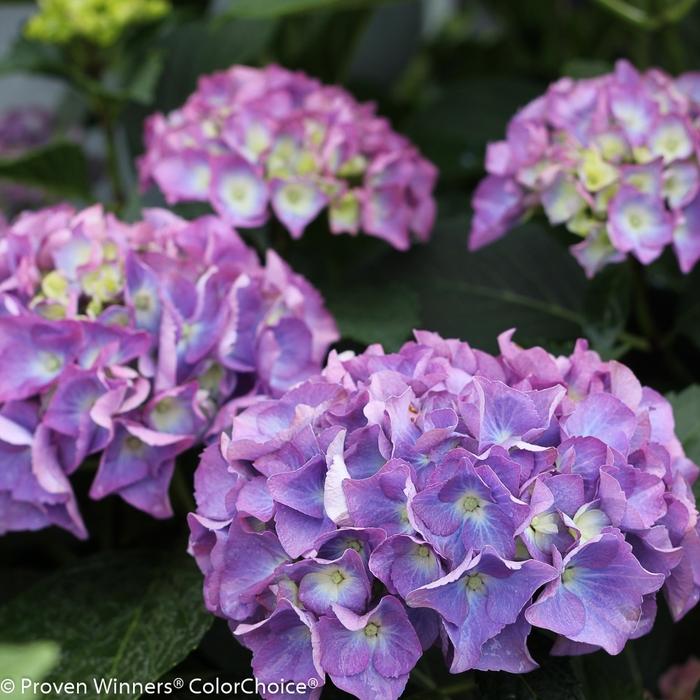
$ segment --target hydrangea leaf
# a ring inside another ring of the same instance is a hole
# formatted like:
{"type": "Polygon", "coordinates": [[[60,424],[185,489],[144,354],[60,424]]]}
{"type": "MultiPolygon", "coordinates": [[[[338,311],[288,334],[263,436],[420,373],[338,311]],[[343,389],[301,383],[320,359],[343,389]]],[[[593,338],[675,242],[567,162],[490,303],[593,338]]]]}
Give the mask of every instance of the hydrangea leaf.
{"type": "Polygon", "coordinates": [[[228,5],[224,12],[227,16],[241,18],[281,17],[294,14],[321,10],[344,9],[380,4],[375,0],[267,0],[263,2],[256,0],[229,0],[228,5]]]}
{"type": "Polygon", "coordinates": [[[29,691],[24,691],[18,687],[21,679],[28,678],[35,682],[43,679],[57,663],[59,658],[59,646],[49,641],[39,641],[31,643],[16,645],[0,644],[0,679],[11,679],[15,684],[15,689],[10,692],[3,692],[3,697],[7,700],[19,700],[19,698],[33,698],[34,694],[29,691]]]}
{"type": "Polygon", "coordinates": [[[228,68],[231,64],[254,62],[267,47],[273,36],[277,24],[272,20],[244,20],[232,22],[220,18],[211,21],[201,20],[189,22],[178,27],[160,42],[167,58],[159,81],[156,100],[159,109],[168,110],[182,103],[196,87],[199,76],[214,70],[228,68]]]}
{"type": "Polygon", "coordinates": [[[575,674],[569,661],[556,659],[548,661],[538,670],[525,674],[491,673],[477,672],[476,678],[481,697],[488,698],[509,698],[513,700],[585,700],[586,696],[582,685],[575,674]]]}
{"type": "Polygon", "coordinates": [[[78,145],[64,141],[57,141],[46,146],[29,151],[17,157],[0,159],[0,178],[7,178],[16,183],[37,187],[59,196],[90,199],[90,188],[87,169],[87,162],[83,151],[78,145]]]}
{"type": "Polygon", "coordinates": [[[500,138],[508,121],[516,110],[537,94],[539,85],[530,81],[507,78],[488,77],[484,78],[471,78],[444,85],[426,105],[415,111],[404,125],[404,130],[411,139],[420,144],[424,155],[440,168],[441,183],[458,180],[481,170],[481,162],[487,143],[500,138]]]}
{"type": "Polygon", "coordinates": [[[469,253],[464,244],[464,232],[469,228],[466,217],[446,214],[439,219],[431,241],[424,247],[392,261],[396,267],[378,269],[376,274],[401,280],[418,294],[420,300],[422,324],[447,337],[467,337],[476,345],[488,350],[494,347],[493,340],[498,333],[509,327],[519,327],[521,341],[536,343],[546,338],[551,349],[552,343],[572,340],[580,335],[586,319],[583,308],[586,286],[585,276],[565,248],[556,246],[543,230],[533,222],[524,225],[512,235],[475,253],[469,253]]]}
{"type": "Polygon", "coordinates": [[[395,350],[410,337],[412,330],[420,325],[418,293],[402,284],[391,283],[380,286],[358,284],[357,287],[326,291],[326,298],[329,309],[339,324],[342,337],[362,344],[381,343],[387,351],[395,350]]]}
{"type": "Polygon", "coordinates": [[[700,463],[700,423],[698,419],[700,412],[700,385],[692,385],[680,392],[671,392],[666,396],[673,406],[677,433],[689,458],[696,463],[700,463]]]}
{"type": "MultiPolygon", "coordinates": [[[[151,552],[130,552],[99,555],[53,574],[0,608],[0,642],[29,643],[50,638],[61,646],[61,661],[47,678],[52,681],[86,681],[90,692],[83,698],[96,700],[92,678],[118,678],[123,681],[155,681],[182,660],[197,645],[214,620],[204,609],[201,600],[201,580],[194,564],[184,554],[168,552],[158,555],[151,552]]],[[[57,699],[65,696],[52,695],[57,699]]]]}

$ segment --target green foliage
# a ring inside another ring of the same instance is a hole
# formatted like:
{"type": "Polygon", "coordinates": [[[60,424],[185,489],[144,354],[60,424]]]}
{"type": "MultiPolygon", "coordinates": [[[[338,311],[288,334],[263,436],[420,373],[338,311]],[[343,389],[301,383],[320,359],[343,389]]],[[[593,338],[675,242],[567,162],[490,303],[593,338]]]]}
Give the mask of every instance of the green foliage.
{"type": "Polygon", "coordinates": [[[541,668],[528,674],[516,675],[501,673],[477,673],[477,682],[480,700],[501,700],[505,698],[512,700],[586,700],[581,683],[576,676],[568,660],[554,659],[549,661],[541,668]]]}
{"type": "Polygon", "coordinates": [[[692,385],[679,392],[672,392],[666,396],[673,406],[676,425],[676,432],[689,458],[696,463],[700,465],[700,385],[692,385]]]}
{"type": "MultiPolygon", "coordinates": [[[[677,432],[690,458],[700,463],[700,271],[683,277],[668,255],[641,273],[628,265],[611,266],[590,282],[566,249],[572,242],[534,217],[502,240],[474,254],[467,250],[471,193],[482,174],[486,144],[503,136],[511,115],[560,76],[587,77],[610,71],[616,59],[625,55],[641,67],[658,65],[675,73],[700,66],[700,4],[695,0],[559,0],[555,2],[368,0],[176,0],[171,15],[151,25],[128,29],[110,48],[77,39],[58,47],[18,38],[0,62],[0,75],[22,73],[53,78],[68,86],[65,101],[82,132],[105,142],[112,188],[91,181],[82,145],[63,141],[0,162],[0,178],[83,204],[101,197],[108,207],[133,216],[144,206],[162,201],[139,193],[132,163],[142,150],[143,118],[181,106],[201,76],[237,63],[261,65],[277,62],[349,88],[361,99],[370,100],[440,168],[438,220],[431,240],[402,254],[369,237],[331,236],[320,216],[300,242],[273,227],[244,234],[261,252],[272,246],[323,292],[343,334],[339,347],[358,349],[377,342],[394,351],[419,327],[463,339],[484,350],[496,351],[496,334],[515,327],[520,345],[541,344],[553,352],[570,351],[577,337],[585,337],[602,356],[627,362],[643,382],[667,393],[674,408],[677,432]]],[[[7,601],[0,609],[0,673],[76,681],[104,675],[143,682],[182,672],[246,678],[250,660],[221,621],[205,636],[212,619],[201,607],[201,576],[180,546],[187,527],[182,514],[169,523],[154,522],[110,501],[92,506],[83,489],[77,491],[96,540],[84,545],[57,531],[0,538],[0,596],[7,601]],[[123,553],[113,547],[133,546],[134,541],[153,547],[150,551],[123,553]],[[59,561],[76,562],[58,570],[59,561]]],[[[697,612],[689,614],[680,633],[662,607],[653,632],[614,658],[599,652],[569,661],[548,659],[547,648],[532,650],[543,668],[520,677],[496,672],[450,675],[436,649],[412,676],[405,697],[500,700],[637,700],[655,693],[658,676],[670,665],[697,653],[697,612]]],[[[188,501],[193,464],[187,463],[179,483],[188,501]]],[[[189,218],[208,210],[207,205],[189,204],[177,209],[189,218]]],[[[348,697],[327,687],[324,698],[348,697]]]]}
{"type": "Polygon", "coordinates": [[[326,295],[327,304],[337,320],[343,338],[357,342],[363,346],[375,343],[381,343],[386,351],[395,351],[410,337],[413,330],[420,327],[419,302],[417,292],[402,284],[391,283],[382,285],[358,284],[354,286],[334,290],[326,295]]]}
{"type": "Polygon", "coordinates": [[[18,700],[22,698],[34,698],[35,694],[27,690],[22,690],[20,684],[22,679],[30,679],[37,682],[42,680],[58,662],[60,652],[58,647],[55,643],[42,641],[19,645],[0,644],[0,680],[11,680],[14,684],[14,690],[8,692],[3,689],[2,694],[6,700],[18,700]]]}
{"type": "Polygon", "coordinates": [[[379,4],[396,0],[266,0],[262,2],[258,0],[229,0],[230,4],[227,13],[230,17],[247,18],[280,17],[294,14],[320,10],[339,10],[379,4]]]}
{"type": "Polygon", "coordinates": [[[90,199],[90,188],[85,155],[80,147],[76,144],[64,141],[59,141],[12,158],[0,158],[0,178],[39,188],[53,195],[84,200],[90,199]]]}
{"type": "Polygon", "coordinates": [[[418,109],[403,125],[408,135],[422,146],[423,153],[439,167],[443,185],[453,180],[481,174],[483,166],[483,156],[487,142],[504,138],[506,124],[517,110],[542,91],[543,86],[533,81],[514,77],[507,78],[474,76],[436,87],[430,94],[429,101],[418,109]]]}
{"type": "Polygon", "coordinates": [[[59,571],[13,599],[0,609],[0,641],[15,643],[28,643],[43,639],[53,639],[61,648],[61,660],[48,677],[53,681],[86,681],[91,691],[85,698],[96,698],[92,678],[117,678],[123,681],[145,682],[157,680],[195,648],[212,623],[212,616],[204,610],[201,598],[201,577],[193,561],[183,553],[165,551],[159,554],[153,552],[109,553],[82,560],[70,567],[59,571]]]}
{"type": "Polygon", "coordinates": [[[493,350],[498,333],[511,328],[518,328],[518,342],[563,342],[574,338],[580,333],[584,319],[582,308],[586,280],[573,259],[535,223],[527,224],[499,242],[476,253],[469,253],[466,248],[469,223],[468,216],[459,215],[439,220],[432,240],[426,247],[419,246],[405,257],[395,259],[395,266],[384,272],[389,279],[398,278],[416,290],[420,299],[422,326],[450,337],[462,337],[477,347],[493,350]]]}
{"type": "Polygon", "coordinates": [[[183,24],[167,34],[160,40],[159,45],[166,56],[163,74],[158,84],[157,101],[159,109],[168,110],[180,105],[195,88],[200,76],[217,70],[221,70],[237,63],[254,63],[264,52],[272,39],[275,28],[274,20],[258,19],[235,21],[219,19],[201,19],[183,24]],[[181,47],[189,47],[186,52],[181,47]]]}

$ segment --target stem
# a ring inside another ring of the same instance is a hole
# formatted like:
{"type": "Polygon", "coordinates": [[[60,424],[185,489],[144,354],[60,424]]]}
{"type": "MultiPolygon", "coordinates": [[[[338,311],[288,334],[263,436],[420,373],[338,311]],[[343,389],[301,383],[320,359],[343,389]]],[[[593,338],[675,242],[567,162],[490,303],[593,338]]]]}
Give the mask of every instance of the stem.
{"type": "Polygon", "coordinates": [[[645,337],[648,338],[652,346],[657,350],[659,345],[659,333],[654,320],[649,303],[644,275],[644,271],[640,263],[633,258],[630,259],[635,290],[635,314],[640,327],[645,337]]]}
{"type": "Polygon", "coordinates": [[[692,383],[693,375],[689,371],[669,349],[657,326],[650,307],[644,269],[642,265],[635,258],[630,258],[630,264],[632,269],[635,288],[635,309],[637,321],[644,335],[649,341],[652,351],[657,353],[663,358],[668,369],[676,378],[684,383],[692,383]]]}
{"type": "Polygon", "coordinates": [[[628,3],[624,0],[596,0],[598,4],[629,23],[645,29],[652,29],[654,26],[654,19],[644,10],[634,6],[628,3]]]}
{"type": "Polygon", "coordinates": [[[101,117],[106,146],[108,171],[115,207],[118,211],[122,209],[126,201],[126,192],[122,181],[116,135],[116,126],[113,108],[108,104],[102,103],[97,111],[101,117]]]}
{"type": "Polygon", "coordinates": [[[643,689],[644,685],[641,671],[633,650],[630,644],[626,644],[624,650],[624,655],[627,662],[630,674],[636,686],[643,689]]]}

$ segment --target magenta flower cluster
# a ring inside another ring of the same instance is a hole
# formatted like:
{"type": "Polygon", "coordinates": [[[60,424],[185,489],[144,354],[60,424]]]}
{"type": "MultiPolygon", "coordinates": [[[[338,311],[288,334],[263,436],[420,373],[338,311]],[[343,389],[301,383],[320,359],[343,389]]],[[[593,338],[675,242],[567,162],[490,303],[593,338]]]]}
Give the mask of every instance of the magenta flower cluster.
{"type": "Polygon", "coordinates": [[[0,234],[0,533],[59,525],[82,537],[86,534],[68,476],[88,460],[98,463],[90,494],[97,500],[113,493],[157,518],[171,515],[168,491],[176,457],[228,424],[236,407],[254,403],[260,393],[276,395],[318,371],[330,343],[337,338],[336,327],[316,290],[270,251],[264,266],[229,226],[213,216],[187,222],[163,210],[148,210],[142,222],[123,224],[97,206],[78,212],[66,205],[21,215],[0,234]]]}
{"type": "Polygon", "coordinates": [[[590,277],[609,263],[622,261],[630,253],[645,265],[659,257],[666,246],[672,245],[683,272],[689,272],[700,258],[700,168],[697,155],[700,143],[700,73],[686,73],[675,79],[657,68],[641,74],[626,61],[619,61],[613,73],[582,81],[564,78],[551,85],[545,94],[521,109],[508,126],[506,140],[489,144],[486,159],[487,176],[479,185],[473,199],[474,214],[469,245],[475,250],[503,236],[532,211],[540,206],[551,224],[562,225],[582,239],[570,249],[590,277]]]}
{"type": "Polygon", "coordinates": [[[167,115],[155,114],[146,122],[146,152],[139,163],[143,187],[154,181],[171,204],[183,200],[208,201],[223,218],[236,227],[257,227],[268,221],[270,208],[295,239],[301,237],[308,224],[327,206],[330,230],[334,233],[364,233],[383,239],[399,250],[411,246],[411,233],[421,240],[429,238],[435,215],[435,203],[432,193],[438,172],[408,140],[393,131],[387,120],[377,116],[373,104],[361,104],[339,86],[326,86],[300,72],[292,72],[274,65],[261,69],[239,66],[200,79],[198,89],[181,108],[167,115]]]}
{"type": "Polygon", "coordinates": [[[261,681],[324,679],[364,700],[399,698],[421,653],[436,644],[442,648],[452,673],[475,669],[523,673],[536,667],[526,644],[533,626],[556,634],[552,655],[572,655],[602,649],[617,655],[629,640],[648,633],[655,618],[657,592],[662,589],[675,619],[685,614],[700,598],[700,538],[692,486],[699,469],[686,458],[675,433],[671,407],[661,395],[642,385],[624,364],[603,361],[580,340],[571,356],[554,357],[541,348],[522,349],[503,333],[498,357],[471,348],[468,344],[421,331],[395,355],[371,345],[362,355],[332,353],[324,371],[280,397],[255,404],[234,418],[232,433],[206,449],[195,478],[198,513],[190,515],[191,550],[205,576],[206,607],[229,622],[236,637],[253,652],[253,672],[261,681]]]}

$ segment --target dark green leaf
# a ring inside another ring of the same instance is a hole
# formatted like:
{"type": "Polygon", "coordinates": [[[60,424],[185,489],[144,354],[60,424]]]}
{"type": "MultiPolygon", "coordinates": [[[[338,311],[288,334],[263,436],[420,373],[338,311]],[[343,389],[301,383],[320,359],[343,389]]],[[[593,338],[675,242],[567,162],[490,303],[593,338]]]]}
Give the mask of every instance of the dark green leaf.
{"type": "Polygon", "coordinates": [[[225,13],[232,17],[249,18],[282,17],[282,16],[311,11],[332,9],[334,10],[349,9],[378,4],[392,0],[263,0],[231,0],[229,9],[225,13]]]}
{"type": "Polygon", "coordinates": [[[569,343],[581,334],[585,318],[582,308],[586,281],[581,269],[565,248],[533,222],[518,228],[500,241],[475,253],[467,251],[468,215],[459,215],[439,221],[428,246],[417,246],[409,253],[397,258],[391,267],[377,272],[389,279],[400,279],[411,289],[417,292],[421,302],[421,327],[439,332],[444,336],[461,338],[484,350],[495,350],[495,338],[500,332],[514,327],[518,329],[517,341],[524,344],[545,343],[551,351],[557,349],[556,344],[569,343]]]}
{"type": "Polygon", "coordinates": [[[61,58],[61,54],[58,47],[28,40],[20,37],[13,43],[8,52],[4,54],[0,60],[0,73],[22,72],[44,74],[56,76],[66,76],[67,68],[61,58]]]}
{"type": "Polygon", "coordinates": [[[269,20],[248,20],[236,21],[202,20],[184,24],[164,38],[162,45],[167,57],[158,92],[158,107],[162,110],[169,110],[180,105],[195,88],[199,77],[213,71],[227,68],[236,63],[256,63],[272,38],[276,22],[269,20]]]}
{"type": "Polygon", "coordinates": [[[692,385],[680,392],[671,392],[667,396],[673,407],[676,426],[676,433],[682,444],[689,458],[700,465],[700,385],[692,385]]]}
{"type": "Polygon", "coordinates": [[[483,155],[487,142],[504,138],[507,123],[517,110],[542,91],[538,84],[515,78],[492,77],[488,78],[473,78],[445,85],[429,103],[415,112],[403,128],[422,150],[440,168],[442,182],[483,170],[483,155]]]}
{"type": "Polygon", "coordinates": [[[32,699],[36,695],[29,690],[20,688],[21,679],[29,679],[34,682],[41,681],[56,664],[59,657],[59,648],[54,642],[35,642],[30,644],[14,645],[0,644],[0,680],[11,680],[14,684],[14,690],[9,692],[0,687],[4,700],[20,700],[20,698],[32,699]]]}
{"type": "Polygon", "coordinates": [[[420,6],[412,0],[402,2],[379,8],[365,24],[365,28],[356,39],[349,58],[349,63],[345,79],[353,85],[371,86],[376,90],[389,90],[406,68],[421,42],[422,19],[420,6]]]}
{"type": "Polygon", "coordinates": [[[29,151],[17,157],[0,159],[0,178],[7,179],[20,184],[37,187],[57,196],[71,197],[90,199],[90,188],[86,158],[81,148],[76,144],[64,141],[57,141],[46,146],[29,151]]]}
{"type": "Polygon", "coordinates": [[[183,553],[155,555],[151,552],[108,554],[84,560],[72,567],[58,572],[0,608],[0,636],[3,641],[15,643],[51,639],[61,645],[61,662],[48,678],[54,681],[86,681],[91,692],[80,697],[96,698],[92,678],[117,678],[122,681],[141,682],[155,681],[182,660],[197,645],[212,622],[212,618],[203,608],[201,590],[202,580],[193,561],[183,553]]]}
{"type": "Polygon", "coordinates": [[[110,86],[108,81],[105,88],[99,88],[97,92],[107,98],[117,101],[131,101],[146,105],[151,104],[155,97],[155,92],[165,64],[165,53],[161,50],[155,49],[147,52],[143,55],[132,55],[127,54],[128,58],[114,65],[114,86],[110,86]]]}
{"type": "Polygon", "coordinates": [[[528,674],[483,673],[476,674],[480,700],[555,700],[585,700],[582,686],[573,671],[570,664],[567,660],[558,660],[550,659],[539,669],[528,674]]]}
{"type": "Polygon", "coordinates": [[[420,326],[419,305],[416,292],[403,285],[391,283],[383,286],[359,284],[355,286],[326,292],[326,303],[337,320],[343,339],[350,339],[362,344],[381,343],[387,351],[397,350],[402,343],[410,338],[412,330],[420,326]]]}
{"type": "Polygon", "coordinates": [[[586,323],[584,328],[585,334],[594,348],[605,358],[612,359],[622,356],[632,347],[648,350],[647,342],[642,338],[630,338],[625,332],[630,314],[631,304],[632,282],[629,267],[621,266],[609,266],[603,270],[590,282],[586,291],[585,306],[586,323]]]}

